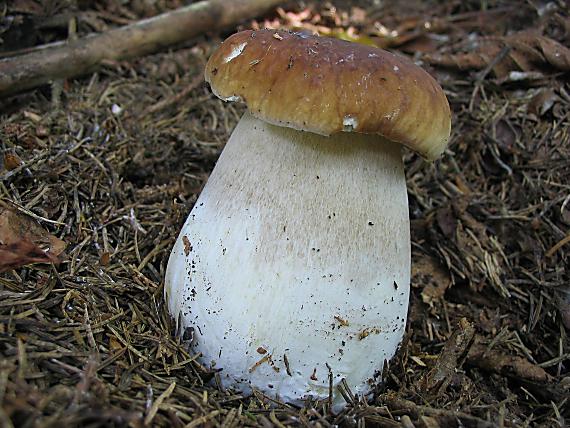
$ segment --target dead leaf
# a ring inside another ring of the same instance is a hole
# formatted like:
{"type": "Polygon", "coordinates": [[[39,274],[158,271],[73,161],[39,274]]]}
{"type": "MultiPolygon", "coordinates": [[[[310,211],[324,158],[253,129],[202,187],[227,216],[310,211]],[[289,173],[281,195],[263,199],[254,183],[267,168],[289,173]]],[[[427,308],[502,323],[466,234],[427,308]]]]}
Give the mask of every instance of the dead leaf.
{"type": "Polygon", "coordinates": [[[121,350],[123,347],[121,343],[115,336],[110,336],[109,339],[109,346],[111,350],[121,350]]]}
{"type": "Polygon", "coordinates": [[[107,252],[103,252],[100,257],[99,261],[100,265],[104,266],[108,266],[110,261],[111,255],[111,253],[107,252]]]}
{"type": "Polygon", "coordinates": [[[6,170],[11,171],[19,167],[23,163],[21,159],[16,153],[10,152],[5,152],[4,155],[4,166],[6,170]]]}
{"type": "Polygon", "coordinates": [[[438,44],[439,40],[435,39],[433,35],[427,33],[425,34],[421,34],[414,38],[406,42],[399,46],[399,49],[403,51],[408,53],[413,54],[417,52],[422,53],[434,52],[438,48],[438,44]]]}
{"type": "Polygon", "coordinates": [[[456,372],[461,366],[473,341],[475,333],[475,327],[465,318],[461,318],[456,328],[445,344],[433,368],[424,376],[420,382],[423,390],[434,397],[442,396],[447,388],[456,372]]]}
{"type": "Polygon", "coordinates": [[[425,256],[413,263],[412,268],[412,283],[416,286],[424,288],[421,293],[423,302],[431,305],[442,298],[451,284],[451,277],[439,264],[435,259],[425,256]]]}
{"type": "Polygon", "coordinates": [[[436,217],[437,223],[443,233],[447,238],[452,238],[455,232],[457,225],[457,219],[451,207],[448,206],[437,210],[436,217]]]}
{"type": "Polygon", "coordinates": [[[522,32],[508,37],[508,43],[516,48],[519,47],[521,51],[529,52],[531,49],[537,52],[541,56],[537,56],[537,60],[544,59],[546,63],[561,71],[570,71],[570,49],[562,45],[556,41],[544,36],[539,35],[531,32],[522,32]]]}
{"type": "Polygon", "coordinates": [[[477,47],[469,52],[425,55],[424,60],[433,64],[463,70],[473,69],[478,71],[490,66],[496,77],[510,81],[526,80],[530,78],[534,79],[540,74],[547,71],[563,72],[570,71],[570,49],[547,37],[533,32],[520,32],[504,37],[482,38],[472,45],[477,47]]]}
{"type": "Polygon", "coordinates": [[[538,117],[542,116],[550,110],[557,101],[559,101],[559,98],[556,94],[552,88],[547,88],[539,91],[530,101],[527,106],[528,111],[534,114],[538,117]]]}
{"type": "Polygon", "coordinates": [[[59,261],[56,257],[42,250],[39,246],[28,240],[21,240],[20,242],[4,245],[0,245],[0,272],[4,272],[26,265],[36,263],[58,263],[59,261]]]}
{"type": "Polygon", "coordinates": [[[502,118],[497,121],[498,122],[493,123],[493,127],[492,131],[495,141],[499,144],[502,149],[512,152],[514,146],[518,138],[517,132],[515,128],[508,119],[502,118]]]}
{"type": "Polygon", "coordinates": [[[19,212],[6,208],[0,208],[0,272],[17,268],[24,265],[35,263],[59,263],[58,256],[62,253],[66,246],[65,242],[47,232],[31,218],[19,212]]]}

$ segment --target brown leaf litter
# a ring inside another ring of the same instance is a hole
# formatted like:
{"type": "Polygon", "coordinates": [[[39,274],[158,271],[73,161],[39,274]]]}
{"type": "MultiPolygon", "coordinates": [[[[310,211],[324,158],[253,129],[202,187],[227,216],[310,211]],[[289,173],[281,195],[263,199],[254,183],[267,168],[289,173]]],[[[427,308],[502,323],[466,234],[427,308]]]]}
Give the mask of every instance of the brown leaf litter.
{"type": "Polygon", "coordinates": [[[542,76],[544,72],[570,72],[570,49],[549,38],[531,31],[525,31],[502,37],[482,37],[471,43],[474,47],[467,53],[426,54],[423,59],[432,64],[464,70],[482,70],[489,66],[498,79],[513,81],[522,80],[528,77],[542,76]]]}
{"type": "Polygon", "coordinates": [[[39,226],[33,219],[17,211],[7,208],[0,207],[0,273],[21,267],[22,266],[34,263],[51,263],[58,264],[60,261],[58,257],[65,248],[65,242],[50,234],[39,226]]]}
{"type": "MultiPolygon", "coordinates": [[[[338,387],[348,407],[334,414],[326,400],[296,407],[256,392],[250,396],[225,388],[222,372],[188,351],[194,331],[177,331],[164,306],[162,284],[170,248],[229,135],[244,107],[219,101],[201,81],[202,65],[223,35],[208,35],[180,48],[127,63],[108,64],[101,72],[1,102],[0,133],[3,164],[0,181],[1,221],[11,220],[7,235],[18,246],[17,263],[60,261],[59,265],[13,265],[0,276],[0,424],[7,426],[222,426],[297,426],[476,427],[565,426],[570,418],[570,287],[570,106],[567,55],[570,38],[569,14],[562,2],[464,1],[340,1],[293,3],[265,19],[273,25],[302,27],[411,54],[441,81],[453,111],[453,133],[447,153],[433,165],[406,151],[405,158],[414,266],[408,327],[400,355],[389,363],[370,397],[358,397],[343,384],[338,387]],[[449,67],[426,61],[426,54],[447,61],[449,67]],[[455,55],[471,55],[467,63],[455,55]]],[[[6,20],[51,24],[32,28],[31,35],[43,42],[59,40],[67,34],[70,13],[77,13],[77,31],[81,34],[121,25],[181,5],[177,0],[158,2],[47,2],[19,0],[0,17],[5,28],[20,32],[22,27],[8,25],[6,20]]],[[[339,313],[335,323],[350,322],[339,313]]]]}

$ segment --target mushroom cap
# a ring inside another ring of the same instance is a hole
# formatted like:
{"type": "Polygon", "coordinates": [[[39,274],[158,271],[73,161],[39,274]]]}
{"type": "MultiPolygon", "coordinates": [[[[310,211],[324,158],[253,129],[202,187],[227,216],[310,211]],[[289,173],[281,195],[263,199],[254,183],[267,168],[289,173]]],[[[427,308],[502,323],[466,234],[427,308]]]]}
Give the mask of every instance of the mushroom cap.
{"type": "Polygon", "coordinates": [[[216,95],[226,101],[243,100],[254,116],[270,123],[325,135],[346,131],[380,135],[388,139],[403,144],[429,160],[434,160],[444,151],[450,135],[451,119],[449,104],[441,87],[428,73],[406,58],[380,49],[340,40],[301,33],[267,29],[255,31],[248,30],[239,32],[226,39],[210,58],[205,68],[205,78],[216,95]]]}

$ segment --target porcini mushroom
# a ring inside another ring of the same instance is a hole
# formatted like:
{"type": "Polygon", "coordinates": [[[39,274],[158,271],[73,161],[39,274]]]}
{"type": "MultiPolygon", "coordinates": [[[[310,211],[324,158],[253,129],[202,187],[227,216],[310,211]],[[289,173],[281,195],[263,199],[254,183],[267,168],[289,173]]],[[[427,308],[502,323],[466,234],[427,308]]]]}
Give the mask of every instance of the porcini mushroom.
{"type": "Polygon", "coordinates": [[[248,391],[251,386],[289,402],[329,396],[329,372],[335,385],[344,378],[354,393],[363,394],[397,350],[405,328],[410,282],[410,244],[407,196],[400,143],[431,160],[443,152],[450,134],[450,108],[441,87],[427,73],[407,59],[379,49],[338,40],[282,31],[243,31],[228,38],[210,58],[204,74],[214,93],[225,101],[245,101],[248,109],[233,132],[173,248],[166,273],[165,292],[169,311],[184,329],[193,331],[192,345],[202,356],[203,364],[219,369],[223,384],[248,391]]]}

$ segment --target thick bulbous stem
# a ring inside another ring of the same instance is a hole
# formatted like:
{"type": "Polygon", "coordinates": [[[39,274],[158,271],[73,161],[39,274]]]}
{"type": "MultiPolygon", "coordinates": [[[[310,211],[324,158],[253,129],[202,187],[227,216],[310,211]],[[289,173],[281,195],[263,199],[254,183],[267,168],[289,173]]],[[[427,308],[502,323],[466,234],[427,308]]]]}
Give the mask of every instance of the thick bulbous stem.
{"type": "Polygon", "coordinates": [[[410,237],[406,187],[399,145],[372,136],[344,133],[329,138],[267,124],[246,114],[235,129],[205,187],[189,216],[173,249],[167,269],[165,292],[170,313],[185,327],[193,329],[195,350],[202,353],[202,363],[220,368],[223,384],[247,390],[250,385],[288,401],[296,401],[308,396],[327,397],[329,366],[336,384],[344,377],[354,392],[365,393],[369,387],[368,381],[381,372],[385,361],[394,355],[404,332],[408,305],[410,272],[410,237]]]}

